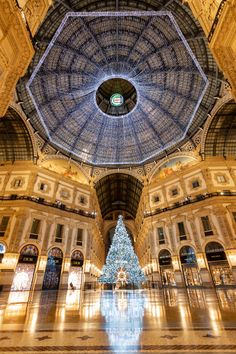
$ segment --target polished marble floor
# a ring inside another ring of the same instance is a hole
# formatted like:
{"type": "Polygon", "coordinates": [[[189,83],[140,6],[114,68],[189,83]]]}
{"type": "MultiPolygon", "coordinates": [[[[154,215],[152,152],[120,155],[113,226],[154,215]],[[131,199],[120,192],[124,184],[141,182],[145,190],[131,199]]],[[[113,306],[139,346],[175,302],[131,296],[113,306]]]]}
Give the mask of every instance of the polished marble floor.
{"type": "Polygon", "coordinates": [[[236,289],[203,290],[199,289],[166,289],[156,290],[118,291],[114,293],[110,291],[89,291],[85,292],[75,291],[23,292],[0,293],[0,353],[17,352],[37,353],[41,351],[45,353],[90,353],[182,353],[236,353],[236,289]]]}

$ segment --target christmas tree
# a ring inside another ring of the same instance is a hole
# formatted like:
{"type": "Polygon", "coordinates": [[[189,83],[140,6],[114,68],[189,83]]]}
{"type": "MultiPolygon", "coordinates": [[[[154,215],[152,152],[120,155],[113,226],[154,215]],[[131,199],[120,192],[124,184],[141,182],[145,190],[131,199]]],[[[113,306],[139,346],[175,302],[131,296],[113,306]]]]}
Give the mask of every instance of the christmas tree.
{"type": "Polygon", "coordinates": [[[146,280],[145,276],[143,272],[140,267],[139,263],[138,258],[135,253],[129,236],[126,230],[125,226],[123,222],[122,216],[119,216],[113,239],[107,256],[106,263],[102,270],[102,274],[99,279],[100,283],[121,284],[121,285],[128,284],[132,284],[138,286],[146,280]]]}

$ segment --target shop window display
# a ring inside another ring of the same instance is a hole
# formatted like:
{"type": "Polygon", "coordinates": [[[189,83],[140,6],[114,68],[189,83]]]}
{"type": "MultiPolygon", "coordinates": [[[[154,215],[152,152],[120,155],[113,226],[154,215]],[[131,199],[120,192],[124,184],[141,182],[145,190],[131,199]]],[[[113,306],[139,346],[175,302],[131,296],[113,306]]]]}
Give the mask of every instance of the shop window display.
{"type": "Polygon", "coordinates": [[[189,246],[185,246],[181,248],[180,253],[180,258],[184,277],[185,283],[187,287],[196,286],[201,286],[202,284],[196,259],[195,253],[193,248],[189,246]]]}
{"type": "Polygon", "coordinates": [[[76,289],[80,289],[81,287],[83,271],[82,272],[83,267],[84,257],[81,251],[77,250],[73,252],[71,258],[71,263],[70,272],[68,280],[68,288],[71,289],[75,290],[76,289]]]}
{"type": "Polygon", "coordinates": [[[59,248],[55,247],[49,251],[46,268],[43,283],[43,290],[57,290],[59,287],[61,271],[62,264],[63,258],[63,254],[61,250],[59,248]]]}
{"type": "Polygon", "coordinates": [[[35,270],[38,257],[38,252],[37,248],[33,245],[26,245],[21,251],[15,273],[13,281],[11,288],[12,291],[29,291],[31,288],[33,280],[35,270]]]}
{"type": "Polygon", "coordinates": [[[206,255],[209,267],[213,282],[215,286],[224,286],[233,285],[234,281],[232,271],[228,262],[227,259],[224,249],[222,245],[216,242],[211,242],[206,245],[206,255]]]}
{"type": "Polygon", "coordinates": [[[159,254],[159,259],[160,271],[162,286],[176,286],[175,278],[174,274],[174,270],[172,265],[172,261],[170,252],[167,250],[161,250],[159,254]]]}

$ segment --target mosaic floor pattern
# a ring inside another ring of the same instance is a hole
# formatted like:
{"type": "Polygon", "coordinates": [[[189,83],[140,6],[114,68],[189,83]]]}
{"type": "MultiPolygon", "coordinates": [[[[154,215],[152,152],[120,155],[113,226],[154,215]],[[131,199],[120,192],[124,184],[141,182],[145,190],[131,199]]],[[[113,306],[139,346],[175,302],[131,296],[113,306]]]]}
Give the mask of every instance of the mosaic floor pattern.
{"type": "Polygon", "coordinates": [[[24,352],[33,354],[38,352],[51,353],[78,353],[82,354],[109,353],[137,353],[141,354],[148,353],[196,354],[225,353],[236,353],[236,289],[205,290],[199,289],[165,289],[163,290],[121,291],[114,293],[110,291],[90,291],[84,292],[74,291],[22,292],[0,293],[0,353],[15,353],[24,352]]]}

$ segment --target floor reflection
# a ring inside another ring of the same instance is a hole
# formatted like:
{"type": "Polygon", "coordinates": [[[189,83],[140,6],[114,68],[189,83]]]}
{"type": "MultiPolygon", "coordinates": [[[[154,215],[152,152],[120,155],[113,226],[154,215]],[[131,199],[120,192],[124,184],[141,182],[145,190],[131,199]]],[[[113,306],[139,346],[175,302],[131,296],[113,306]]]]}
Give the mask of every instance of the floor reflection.
{"type": "MultiPolygon", "coordinates": [[[[236,350],[236,340],[234,334],[236,330],[236,289],[166,289],[161,290],[123,291],[83,291],[79,290],[22,292],[13,291],[9,293],[0,292],[0,338],[4,338],[1,344],[10,345],[7,338],[13,342],[12,346],[34,346],[37,353],[38,338],[45,338],[45,344],[58,347],[58,353],[62,350],[60,346],[67,346],[71,352],[75,346],[75,352],[90,350],[90,346],[95,348],[94,352],[102,353],[102,349],[108,353],[142,353],[141,347],[153,347],[153,352],[158,353],[157,346],[173,345],[172,350],[176,344],[188,346],[195,345],[235,344],[236,350]]],[[[8,350],[6,345],[4,351],[8,350]]]]}
{"type": "Polygon", "coordinates": [[[145,296],[142,291],[122,291],[122,290],[114,293],[110,292],[103,293],[101,299],[101,313],[105,319],[105,326],[109,339],[109,341],[114,353],[127,352],[132,347],[133,350],[138,350],[139,338],[142,331],[142,327],[144,312],[145,296]]]}

